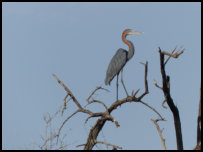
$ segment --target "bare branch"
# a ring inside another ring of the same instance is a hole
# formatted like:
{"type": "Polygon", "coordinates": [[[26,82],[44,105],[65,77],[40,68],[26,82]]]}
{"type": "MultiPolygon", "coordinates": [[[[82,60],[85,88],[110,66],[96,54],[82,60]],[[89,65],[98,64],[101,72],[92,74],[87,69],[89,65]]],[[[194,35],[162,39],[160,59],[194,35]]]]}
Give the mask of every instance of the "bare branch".
{"type": "Polygon", "coordinates": [[[81,144],[79,145],[75,146],[77,147],[86,146],[84,145],[86,144],[81,144]]]}
{"type": "MultiPolygon", "coordinates": [[[[179,150],[183,150],[183,143],[182,139],[181,124],[179,114],[178,108],[175,105],[172,98],[171,99],[170,90],[170,77],[166,75],[165,71],[164,56],[164,55],[168,55],[171,53],[162,52],[160,48],[159,47],[160,59],[160,65],[161,69],[162,79],[163,92],[166,100],[169,107],[172,112],[174,119],[175,130],[176,132],[177,148],[179,150]]],[[[177,57],[184,52],[182,50],[177,57]]],[[[173,55],[172,56],[173,58],[173,55]]]]}
{"type": "Polygon", "coordinates": [[[164,89],[158,85],[156,80],[154,80],[154,85],[158,88],[162,90],[164,89]]]}
{"type": "Polygon", "coordinates": [[[155,120],[151,119],[156,126],[158,132],[163,146],[163,149],[166,150],[165,140],[162,135],[162,130],[160,130],[160,128],[157,122],[160,120],[157,119],[155,120]]]}
{"type": "Polygon", "coordinates": [[[95,91],[94,89],[90,95],[86,100],[88,103],[90,102],[90,98],[94,95],[97,90],[102,89],[108,92],[111,92],[109,90],[101,87],[102,86],[97,86],[95,89],[95,91]]]}
{"type": "Polygon", "coordinates": [[[131,96],[135,97],[139,91],[141,89],[138,89],[134,94],[134,92],[133,90],[131,96]]]}
{"type": "Polygon", "coordinates": [[[162,104],[162,107],[166,109],[168,108],[164,105],[166,101],[165,99],[162,104]]]}
{"type": "Polygon", "coordinates": [[[90,98],[94,95],[97,90],[102,89],[108,92],[110,91],[106,89],[101,87],[102,86],[97,86],[95,89],[95,91],[94,89],[90,95],[86,100],[88,103],[88,104],[84,106],[86,108],[89,104],[94,103],[99,103],[103,105],[106,110],[107,112],[108,110],[107,106],[101,101],[92,99],[94,100],[90,101],[90,98]]]}
{"type": "Polygon", "coordinates": [[[48,112],[48,114],[44,116],[44,120],[46,124],[45,134],[44,137],[41,135],[40,134],[42,141],[43,139],[43,142],[42,147],[40,144],[39,147],[40,149],[45,150],[45,149],[48,150],[55,149],[53,148],[59,149],[63,149],[68,145],[64,145],[63,142],[65,137],[65,135],[61,141],[60,139],[60,146],[59,144],[54,141],[56,141],[58,136],[55,132],[55,131],[52,127],[51,122],[53,122],[53,120],[60,112],[61,108],[60,108],[52,115],[51,116],[48,112]]]}
{"type": "Polygon", "coordinates": [[[79,109],[82,109],[82,107],[72,93],[68,88],[68,87],[65,86],[63,82],[59,80],[55,74],[53,74],[53,75],[58,82],[65,90],[72,99],[76,105],[77,105],[79,109]]]}
{"type": "Polygon", "coordinates": [[[91,103],[99,103],[103,105],[106,110],[107,112],[108,110],[108,109],[106,105],[101,101],[97,100],[92,100],[91,103]]]}
{"type": "Polygon", "coordinates": [[[111,146],[118,149],[122,149],[122,147],[117,146],[106,142],[100,141],[95,141],[95,143],[106,144],[104,145],[111,146]]]}
{"type": "Polygon", "coordinates": [[[146,103],[142,101],[138,101],[143,104],[155,112],[160,118],[160,120],[165,121],[165,119],[160,115],[156,109],[150,106],[146,103]]]}
{"type": "MultiPolygon", "coordinates": [[[[167,60],[165,61],[164,65],[166,65],[167,63],[171,57],[178,58],[178,56],[184,52],[185,49],[182,50],[182,51],[180,51],[182,49],[182,46],[180,46],[180,48],[176,51],[177,45],[174,50],[172,51],[172,53],[170,53],[169,57],[167,58],[167,60]],[[175,54],[173,54],[176,51],[176,53],[175,54]],[[180,52],[179,51],[180,51],[180,52]],[[178,53],[179,52],[179,53],[178,53]]],[[[166,53],[168,53],[167,51],[166,53]]]]}
{"type": "Polygon", "coordinates": [[[74,113],[64,120],[64,121],[60,127],[57,134],[57,142],[58,144],[58,140],[60,133],[60,132],[65,123],[76,114],[81,111],[79,110],[79,108],[78,110],[74,112],[74,113]]]}
{"type": "MultiPolygon", "coordinates": [[[[171,57],[176,58],[180,57],[178,56],[181,55],[185,50],[186,49],[181,50],[178,54],[178,52],[180,49],[174,54],[173,53],[173,51],[174,53],[177,47],[172,51],[172,53],[166,52],[167,51],[162,51],[163,54],[169,56],[169,57],[164,64],[165,65],[168,61],[170,58],[171,57]]],[[[182,47],[183,46],[179,47],[182,48],[182,47]]]]}
{"type": "Polygon", "coordinates": [[[107,112],[108,110],[107,106],[101,101],[92,99],[94,100],[90,101],[88,101],[88,104],[83,107],[87,107],[89,104],[94,103],[99,103],[103,105],[107,112]]]}
{"type": "Polygon", "coordinates": [[[178,58],[180,54],[181,55],[184,51],[186,49],[184,49],[178,53],[176,53],[174,54],[163,51],[162,53],[165,55],[167,55],[174,58],[178,58]]]}
{"type": "Polygon", "coordinates": [[[100,112],[102,113],[92,113],[85,121],[85,123],[87,123],[89,119],[95,117],[99,117],[104,116],[104,113],[100,112]]]}
{"type": "MultiPolygon", "coordinates": [[[[165,64],[164,62],[165,66],[171,57],[170,55],[165,62],[165,64]]],[[[177,45],[174,50],[173,50],[171,54],[172,54],[176,51],[177,45]]]]}
{"type": "Polygon", "coordinates": [[[139,101],[140,100],[147,94],[149,93],[148,88],[147,74],[148,72],[148,62],[146,61],[145,65],[144,63],[145,67],[145,74],[144,79],[145,87],[145,91],[140,97],[139,96],[137,100],[139,101]]]}
{"type": "Polygon", "coordinates": [[[96,91],[102,88],[101,86],[98,86],[94,89],[96,90],[93,90],[89,97],[85,100],[90,104],[90,101],[89,101],[92,96],[93,96],[96,91]]]}
{"type": "Polygon", "coordinates": [[[66,100],[69,95],[68,92],[64,99],[64,105],[62,111],[62,116],[66,108],[66,100]]]}

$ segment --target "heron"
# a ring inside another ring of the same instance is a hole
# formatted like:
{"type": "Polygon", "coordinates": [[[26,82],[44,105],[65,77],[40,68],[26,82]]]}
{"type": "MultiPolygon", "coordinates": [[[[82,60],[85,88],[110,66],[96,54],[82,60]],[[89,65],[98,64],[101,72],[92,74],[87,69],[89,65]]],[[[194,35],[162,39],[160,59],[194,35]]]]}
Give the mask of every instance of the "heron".
{"type": "Polygon", "coordinates": [[[129,96],[127,92],[126,88],[123,81],[123,69],[126,63],[133,57],[134,53],[134,47],[132,42],[126,39],[127,35],[136,34],[141,34],[144,32],[140,32],[134,31],[130,29],[127,29],[123,31],[122,36],[122,41],[129,47],[129,51],[126,51],[126,50],[122,48],[118,49],[116,53],[112,58],[109,64],[108,68],[106,72],[105,85],[110,85],[111,82],[115,76],[117,76],[117,80],[116,84],[117,90],[117,96],[116,98],[118,102],[118,78],[120,71],[121,73],[121,82],[126,93],[127,97],[129,96]]]}

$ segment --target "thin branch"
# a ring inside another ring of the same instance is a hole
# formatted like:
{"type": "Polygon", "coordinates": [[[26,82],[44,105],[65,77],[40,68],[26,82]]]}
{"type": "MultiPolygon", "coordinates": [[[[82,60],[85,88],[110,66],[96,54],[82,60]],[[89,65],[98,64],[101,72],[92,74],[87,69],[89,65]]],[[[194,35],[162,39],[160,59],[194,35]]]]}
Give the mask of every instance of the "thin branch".
{"type": "Polygon", "coordinates": [[[106,110],[107,111],[108,111],[108,107],[101,101],[97,100],[93,100],[89,103],[99,103],[103,105],[106,110]]]}
{"type": "MultiPolygon", "coordinates": [[[[175,50],[171,53],[164,51],[162,51],[163,54],[169,56],[169,57],[178,58],[179,56],[180,55],[186,50],[185,49],[181,50],[178,54],[178,52],[174,54],[173,53],[175,50]]],[[[167,59],[165,63],[164,64],[165,66],[166,62],[168,62],[169,59],[167,59]]],[[[175,49],[176,49],[176,48],[175,47],[175,49]]]]}
{"type": "Polygon", "coordinates": [[[162,104],[162,107],[166,109],[168,108],[164,105],[166,101],[165,99],[162,104]]]}
{"type": "Polygon", "coordinates": [[[164,89],[158,85],[156,80],[154,80],[154,85],[158,88],[162,90],[164,89]]]}
{"type": "MultiPolygon", "coordinates": [[[[165,66],[171,57],[170,55],[165,62],[165,64],[164,62],[165,66]]],[[[171,54],[172,54],[176,51],[177,45],[174,50],[173,50],[171,54]]]]}
{"type": "Polygon", "coordinates": [[[95,141],[95,143],[106,144],[104,145],[111,146],[118,149],[122,149],[122,147],[117,146],[106,142],[100,141],[95,141]]]}
{"type": "MultiPolygon", "coordinates": [[[[146,61],[145,65],[144,63],[145,67],[145,74],[144,79],[145,87],[145,91],[140,97],[139,96],[137,100],[140,101],[145,95],[149,93],[148,88],[147,73],[148,75],[148,62],[146,61]]],[[[142,64],[143,64],[143,63],[142,62],[142,64]]]]}
{"type": "Polygon", "coordinates": [[[109,90],[101,87],[102,86],[97,86],[95,89],[95,91],[94,89],[90,95],[86,100],[88,103],[90,102],[90,98],[94,95],[97,90],[102,89],[108,92],[111,92],[109,90]]]}
{"type": "Polygon", "coordinates": [[[151,119],[156,126],[158,132],[163,146],[163,149],[166,150],[165,140],[162,135],[162,131],[161,131],[159,126],[157,122],[160,120],[157,119],[155,120],[151,119]]]}
{"type": "Polygon", "coordinates": [[[96,90],[93,90],[89,97],[85,100],[89,103],[91,102],[89,101],[91,97],[95,94],[96,91],[102,88],[101,86],[98,86],[94,89],[96,90]]]}
{"type": "Polygon", "coordinates": [[[142,101],[138,101],[143,104],[155,112],[160,118],[160,120],[165,121],[166,121],[157,110],[146,103],[142,101]]]}
{"type": "Polygon", "coordinates": [[[86,100],[88,103],[88,104],[84,106],[85,108],[92,103],[99,103],[103,105],[107,112],[108,111],[107,108],[108,110],[107,106],[101,101],[92,99],[94,100],[90,101],[90,97],[91,99],[92,97],[95,93],[97,91],[100,89],[102,89],[108,92],[110,91],[106,89],[101,87],[102,86],[97,86],[95,89],[95,91],[94,89],[90,95],[86,100]]]}
{"type": "Polygon", "coordinates": [[[84,145],[86,144],[81,144],[79,145],[75,146],[77,147],[86,146],[84,145]]]}
{"type": "Polygon", "coordinates": [[[139,91],[141,89],[138,89],[134,94],[134,92],[133,90],[131,96],[135,97],[139,91]]]}
{"type": "Polygon", "coordinates": [[[181,55],[184,51],[186,49],[184,49],[178,53],[174,54],[169,53],[164,51],[162,52],[165,56],[166,55],[170,56],[174,58],[178,58],[180,54],[181,55]]]}
{"type": "Polygon", "coordinates": [[[74,112],[74,113],[64,120],[64,121],[60,127],[57,134],[57,142],[58,144],[58,140],[60,133],[60,132],[65,123],[76,114],[81,111],[79,110],[79,108],[78,110],[74,112]]]}
{"type": "Polygon", "coordinates": [[[86,107],[92,103],[98,103],[103,105],[107,112],[108,110],[107,106],[101,101],[92,99],[94,100],[90,101],[88,101],[88,104],[83,107],[86,107]]]}
{"type": "Polygon", "coordinates": [[[64,99],[64,105],[62,111],[62,116],[66,108],[66,100],[69,95],[68,92],[64,99]]]}
{"type": "Polygon", "coordinates": [[[76,105],[77,105],[79,109],[82,109],[82,107],[72,93],[68,88],[68,87],[65,86],[63,82],[59,80],[57,76],[54,74],[53,75],[58,82],[65,90],[68,94],[73,100],[76,105]]]}

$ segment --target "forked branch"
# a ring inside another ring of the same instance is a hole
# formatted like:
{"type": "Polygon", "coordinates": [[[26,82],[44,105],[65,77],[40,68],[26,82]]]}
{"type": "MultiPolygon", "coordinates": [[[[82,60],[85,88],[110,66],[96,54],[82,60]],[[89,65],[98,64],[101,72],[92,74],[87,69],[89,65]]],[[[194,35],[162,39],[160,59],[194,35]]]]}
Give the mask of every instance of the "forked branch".
{"type": "Polygon", "coordinates": [[[183,143],[182,139],[181,124],[179,114],[178,108],[176,107],[170,94],[170,77],[166,75],[165,68],[164,55],[168,55],[172,57],[176,58],[181,54],[182,54],[184,49],[180,52],[178,54],[174,55],[171,54],[166,52],[162,52],[160,48],[159,47],[160,59],[160,63],[162,79],[162,87],[165,98],[166,101],[169,107],[172,112],[174,120],[175,129],[176,133],[177,147],[178,150],[183,150],[183,143]]]}

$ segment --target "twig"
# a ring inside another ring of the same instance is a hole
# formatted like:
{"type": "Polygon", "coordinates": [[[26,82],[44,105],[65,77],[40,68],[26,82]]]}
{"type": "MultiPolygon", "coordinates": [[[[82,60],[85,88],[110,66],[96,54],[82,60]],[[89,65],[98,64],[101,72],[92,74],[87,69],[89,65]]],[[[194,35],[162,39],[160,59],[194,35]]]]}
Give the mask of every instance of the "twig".
{"type": "Polygon", "coordinates": [[[178,58],[180,54],[181,55],[184,51],[186,49],[184,49],[178,53],[176,53],[174,54],[163,51],[162,52],[163,54],[174,58],[178,58]]]}
{"type": "Polygon", "coordinates": [[[162,90],[164,89],[158,85],[156,80],[154,80],[154,85],[158,88],[162,90]]]}
{"type": "Polygon", "coordinates": [[[89,103],[83,107],[86,108],[89,104],[94,103],[99,103],[103,105],[106,110],[107,112],[108,110],[107,106],[101,101],[92,99],[94,100],[90,101],[90,98],[94,95],[97,90],[102,89],[109,92],[110,91],[106,89],[101,87],[102,86],[97,86],[95,89],[95,91],[94,89],[90,95],[90,96],[85,100],[89,103]]]}
{"type": "Polygon", "coordinates": [[[102,89],[108,92],[109,92],[109,90],[101,87],[102,86],[98,86],[94,89],[96,90],[93,90],[89,97],[85,100],[89,103],[90,103],[90,98],[94,95],[97,90],[102,89]]]}
{"type": "MultiPolygon", "coordinates": [[[[164,62],[165,66],[171,57],[170,55],[165,62],[165,64],[164,62]]],[[[172,54],[176,51],[177,45],[174,50],[173,50],[171,54],[172,54]]]]}
{"type": "Polygon", "coordinates": [[[151,119],[156,126],[158,132],[163,146],[163,149],[166,150],[165,140],[162,135],[162,131],[161,131],[159,126],[157,122],[160,120],[157,119],[155,120],[151,119]]]}
{"type": "Polygon", "coordinates": [[[148,72],[148,62],[146,61],[145,65],[144,63],[145,67],[145,74],[144,79],[145,87],[145,91],[140,97],[139,96],[137,100],[140,101],[145,95],[149,93],[148,88],[147,74],[148,72]]]}
{"type": "Polygon", "coordinates": [[[160,113],[159,115],[159,112],[157,110],[146,103],[142,101],[139,102],[143,104],[155,112],[160,118],[160,120],[165,121],[165,120],[161,115],[160,113]]]}
{"type": "Polygon", "coordinates": [[[64,105],[62,111],[62,116],[66,108],[66,100],[69,95],[68,92],[64,99],[64,105]]]}
{"type": "Polygon", "coordinates": [[[88,104],[84,106],[85,108],[92,103],[98,103],[103,105],[107,112],[108,110],[107,106],[101,101],[92,99],[94,100],[90,101],[88,101],[88,104]]]}
{"type": "Polygon", "coordinates": [[[95,143],[106,144],[104,145],[111,146],[118,149],[122,149],[122,147],[117,146],[106,142],[100,141],[95,141],[95,143]]]}
{"type": "Polygon", "coordinates": [[[76,114],[81,111],[79,110],[76,111],[71,115],[67,118],[66,118],[60,127],[57,134],[57,142],[58,144],[58,140],[60,133],[60,132],[65,123],[76,114]]]}
{"type": "Polygon", "coordinates": [[[139,91],[141,89],[138,89],[134,94],[134,92],[133,90],[131,96],[135,97],[139,91]]]}
{"type": "Polygon", "coordinates": [[[82,109],[82,107],[72,93],[68,88],[68,87],[65,86],[63,82],[59,80],[57,76],[54,74],[53,75],[58,82],[65,90],[72,99],[76,105],[77,105],[79,109],[82,109]]]}
{"type": "Polygon", "coordinates": [[[99,103],[103,105],[106,110],[107,112],[108,110],[108,109],[106,105],[101,101],[97,100],[93,100],[89,103],[99,103]]]}
{"type": "MultiPolygon", "coordinates": [[[[162,51],[163,54],[169,56],[169,57],[178,58],[180,54],[181,55],[184,51],[186,49],[181,50],[178,54],[178,52],[176,53],[175,54],[164,51],[162,51]]],[[[168,61],[170,59],[167,59],[167,63],[168,61]]],[[[166,63],[165,61],[164,66],[166,63]]]]}
{"type": "Polygon", "coordinates": [[[98,86],[94,89],[96,90],[93,90],[89,97],[85,100],[89,103],[91,102],[89,100],[97,90],[101,89],[101,86],[98,86]]]}
{"type": "Polygon", "coordinates": [[[77,147],[86,146],[84,145],[86,144],[81,144],[79,145],[75,146],[77,147]]]}
{"type": "Polygon", "coordinates": [[[168,108],[164,105],[166,101],[165,99],[162,104],[162,107],[166,109],[168,108]]]}

